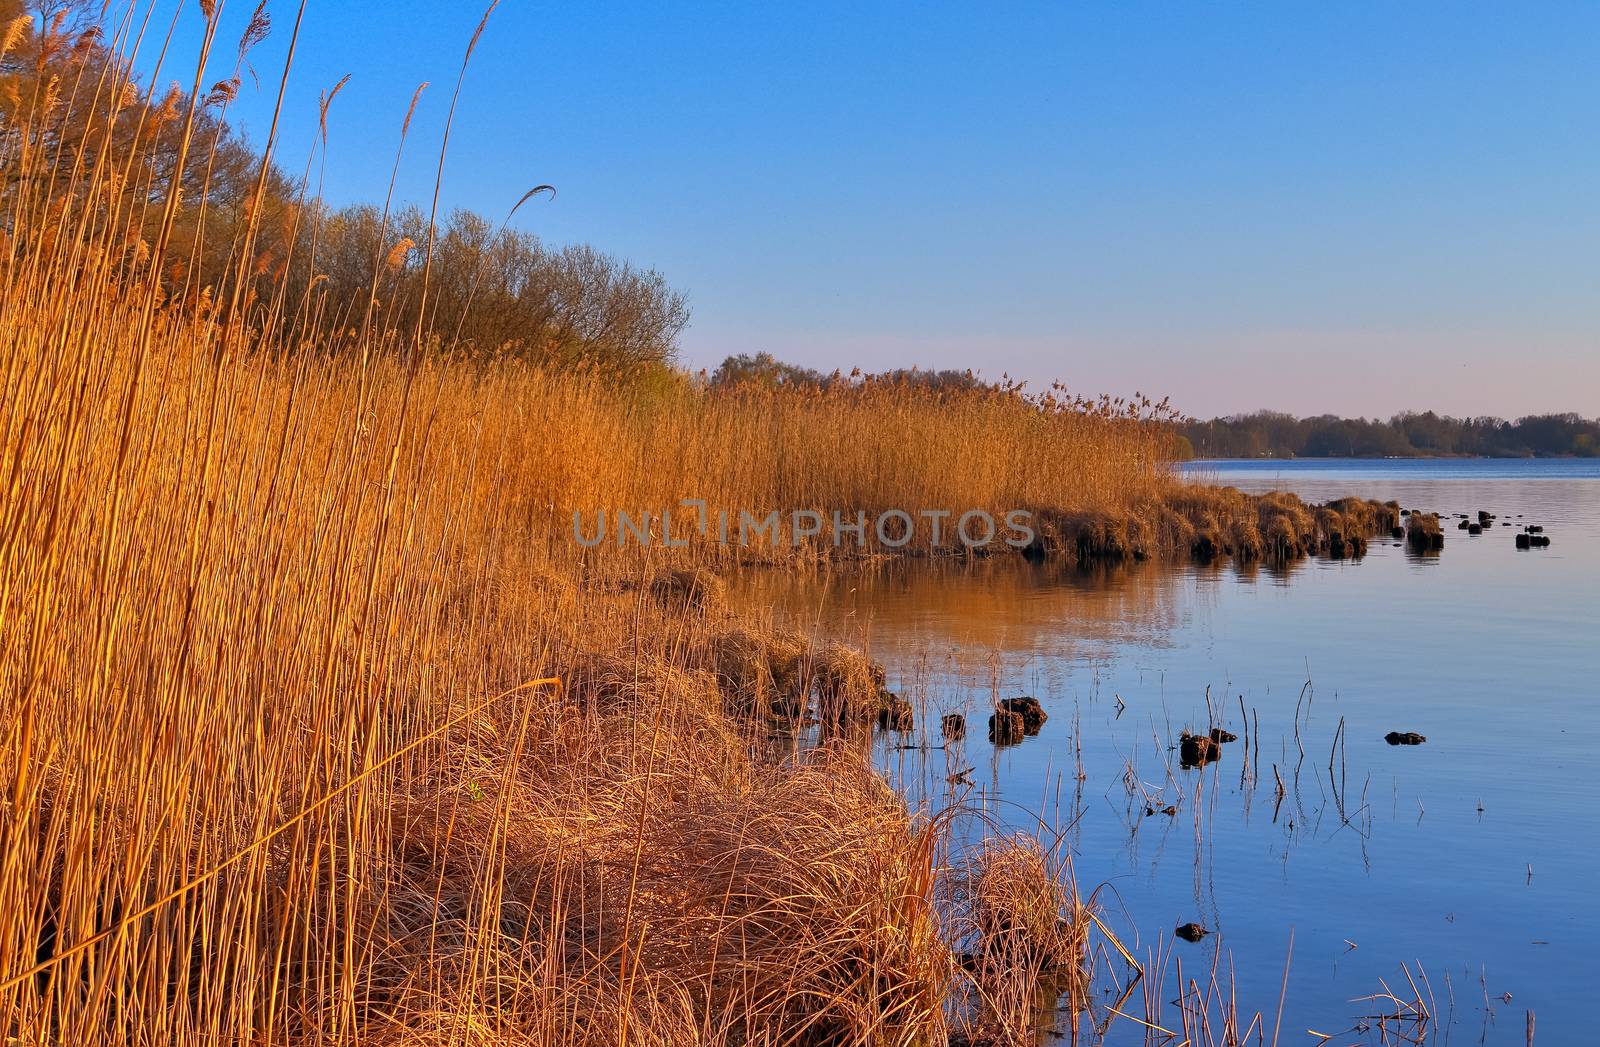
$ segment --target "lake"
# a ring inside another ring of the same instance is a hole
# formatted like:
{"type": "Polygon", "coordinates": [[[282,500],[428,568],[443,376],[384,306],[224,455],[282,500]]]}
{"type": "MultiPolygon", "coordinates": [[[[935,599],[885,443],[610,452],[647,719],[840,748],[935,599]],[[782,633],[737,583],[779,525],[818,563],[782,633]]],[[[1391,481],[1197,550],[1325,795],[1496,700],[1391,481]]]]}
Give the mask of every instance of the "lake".
{"type": "MultiPolygon", "coordinates": [[[[1099,888],[1107,924],[1141,960],[1162,949],[1168,972],[1206,981],[1215,960],[1246,1016],[1262,1011],[1270,1043],[1288,958],[1280,1042],[1376,1042],[1395,1033],[1368,1020],[1394,1004],[1360,999],[1388,988],[1407,1000],[1420,994],[1434,1014],[1428,1042],[1525,1044],[1527,1012],[1535,1012],[1539,1045],[1588,1042],[1599,963],[1600,810],[1592,775],[1600,729],[1600,463],[1572,459],[1194,462],[1194,475],[1254,492],[1284,488],[1316,502],[1351,493],[1451,515],[1487,510],[1512,523],[1471,538],[1448,520],[1442,554],[1420,558],[1385,537],[1360,560],[1305,560],[1285,568],[1141,564],[1082,572],[1000,558],[970,564],[909,562],[809,579],[753,575],[745,595],[793,622],[855,637],[889,667],[890,685],[919,707],[916,732],[878,737],[877,761],[912,804],[930,812],[960,801],[1002,825],[1057,831],[1082,891],[1099,888]],[[992,746],[983,727],[994,696],[1036,695],[1050,716],[1039,735],[1013,747],[992,746]],[[1181,730],[1213,724],[1239,735],[1215,764],[1185,771],[1172,750],[1181,730]],[[939,750],[938,716],[956,710],[969,716],[966,741],[939,750]],[[1512,536],[1525,524],[1544,525],[1551,547],[1518,551],[1512,536]],[[1197,942],[1173,941],[1173,928],[1193,922],[1212,932],[1197,942]],[[1387,745],[1388,731],[1419,731],[1423,745],[1387,745]]],[[[1110,1042],[1144,1043],[1145,1030],[1125,1019],[1111,1025],[1110,1042]]],[[[1099,1021],[1120,989],[1103,958],[1099,1021]]]]}

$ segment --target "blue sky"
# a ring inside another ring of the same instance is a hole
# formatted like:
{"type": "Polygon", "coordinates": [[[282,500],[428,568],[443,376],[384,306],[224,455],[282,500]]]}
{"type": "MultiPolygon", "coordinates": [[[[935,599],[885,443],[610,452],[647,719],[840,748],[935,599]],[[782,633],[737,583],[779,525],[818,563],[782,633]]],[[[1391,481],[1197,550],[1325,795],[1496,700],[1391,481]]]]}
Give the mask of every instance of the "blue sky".
{"type": "MultiPolygon", "coordinates": [[[[1201,416],[1258,408],[1371,415],[1424,407],[1466,414],[1600,409],[1600,4],[1445,3],[559,4],[504,0],[491,19],[467,77],[446,171],[444,203],[501,215],[533,184],[555,183],[557,199],[526,206],[516,223],[554,241],[582,240],[661,271],[690,297],[695,317],[682,342],[685,363],[711,367],[728,353],[762,351],[820,368],[968,367],[1097,392],[1166,394],[1201,416]]],[[[403,113],[419,80],[431,81],[414,126],[399,192],[421,202],[431,194],[437,144],[462,52],[483,10],[475,4],[310,2],[290,93],[281,162],[298,172],[316,133],[317,92],[352,74],[331,115],[325,193],[335,204],[382,198],[403,113]]],[[[257,138],[264,130],[294,9],[277,0],[274,35],[252,57],[263,88],[246,87],[234,115],[257,138]]],[[[227,0],[223,76],[250,0],[227,0]]],[[[179,29],[182,53],[199,33],[193,0],[179,29]]]]}

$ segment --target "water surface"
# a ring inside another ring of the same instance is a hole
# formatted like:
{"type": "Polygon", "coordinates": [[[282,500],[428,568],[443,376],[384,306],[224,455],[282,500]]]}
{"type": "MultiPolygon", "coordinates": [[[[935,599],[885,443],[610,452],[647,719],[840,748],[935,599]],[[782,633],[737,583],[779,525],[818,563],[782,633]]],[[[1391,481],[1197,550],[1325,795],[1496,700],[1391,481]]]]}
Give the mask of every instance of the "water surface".
{"type": "Polygon", "coordinates": [[[1079,573],[1004,558],[970,565],[911,563],[805,581],[757,575],[744,595],[796,620],[863,640],[921,712],[916,733],[879,739],[879,764],[914,803],[932,810],[959,799],[1010,825],[1058,829],[1081,886],[1102,889],[1113,925],[1138,955],[1167,944],[1191,977],[1217,958],[1233,964],[1241,1010],[1275,1016],[1291,928],[1295,939],[1280,1042],[1308,1042],[1307,1029],[1336,1035],[1333,1043],[1379,1041],[1360,1019],[1380,1005],[1353,999],[1407,984],[1400,964],[1425,973],[1434,1011],[1430,1042],[1525,1043],[1526,1011],[1537,1013],[1537,1044],[1586,1043],[1596,982],[1600,820],[1592,773],[1600,729],[1600,463],[1567,460],[1329,461],[1204,462],[1190,467],[1208,479],[1256,492],[1284,488],[1316,501],[1353,493],[1453,515],[1488,510],[1513,523],[1472,538],[1448,525],[1443,554],[1422,558],[1384,539],[1361,560],[1307,560],[1286,569],[1140,565],[1079,573]],[[994,696],[1037,695],[1051,716],[1040,735],[1012,748],[991,746],[982,725],[994,696]],[[1241,736],[1213,766],[1185,771],[1169,748],[1181,730],[1215,723],[1241,736]],[[971,724],[966,742],[944,749],[894,747],[938,743],[938,716],[964,710],[971,724]],[[1545,526],[1550,549],[1517,551],[1512,535],[1528,522],[1545,526]],[[1174,926],[1194,921],[1215,932],[1198,943],[1170,942],[1174,926]],[[1383,736],[1394,729],[1426,735],[1423,746],[1388,746],[1383,736]],[[947,777],[970,767],[971,788],[947,777]]]}

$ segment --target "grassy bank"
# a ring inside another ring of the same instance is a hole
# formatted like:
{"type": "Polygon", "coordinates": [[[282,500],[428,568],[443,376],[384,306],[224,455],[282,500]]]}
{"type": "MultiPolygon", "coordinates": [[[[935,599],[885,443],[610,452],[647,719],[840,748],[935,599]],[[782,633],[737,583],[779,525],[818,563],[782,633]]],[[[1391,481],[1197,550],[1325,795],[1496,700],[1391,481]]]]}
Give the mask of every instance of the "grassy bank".
{"type": "MultiPolygon", "coordinates": [[[[611,1042],[626,1024],[627,1042],[920,1040],[966,1014],[1015,1023],[1031,992],[1006,987],[1059,948],[1023,926],[1083,934],[1069,889],[1037,844],[995,842],[992,873],[953,861],[941,831],[906,810],[848,743],[788,758],[768,746],[768,716],[777,695],[867,721],[880,683],[865,661],[727,620],[709,582],[655,586],[658,550],[636,547],[586,559],[564,531],[565,507],[622,486],[640,499],[674,493],[675,477],[710,476],[729,500],[781,489],[771,472],[819,414],[866,432],[896,407],[874,393],[859,405],[621,398],[598,381],[438,358],[420,362],[257,352],[213,325],[156,311],[105,275],[86,291],[26,259],[9,267],[0,327],[5,355],[3,672],[0,1015],[21,1042],[348,1042],[611,1042]],[[763,458],[730,451],[732,434],[773,428],[763,458]],[[999,900],[940,904],[974,878],[999,900]],[[953,956],[992,954],[983,986],[953,956]],[[677,449],[653,474],[651,447],[677,449]],[[1029,900],[1029,913],[1006,915],[1009,897],[1029,900]]],[[[858,459],[818,455],[811,480],[824,498],[949,481],[933,469],[853,477],[858,459]]],[[[899,413],[931,426],[937,405],[911,401],[899,413]]]]}
{"type": "Polygon", "coordinates": [[[973,1006],[984,1021],[1032,996],[1005,986],[1058,946],[1032,937],[1074,913],[1070,894],[1034,844],[998,842],[978,867],[953,865],[939,826],[915,819],[848,745],[783,759],[766,744],[775,649],[793,652],[777,669],[789,695],[860,705],[880,683],[861,658],[739,630],[702,586],[619,586],[651,553],[595,571],[542,523],[551,491],[598,489],[606,439],[643,416],[605,413],[594,385],[436,361],[417,367],[228,351],[217,331],[159,317],[141,342],[137,299],[104,293],[56,311],[19,279],[4,312],[8,484],[0,512],[5,548],[4,783],[0,1015],[21,1042],[684,1042],[921,1040],[973,1006]],[[993,956],[983,990],[952,958],[970,940],[993,956]],[[987,884],[964,905],[935,903],[966,880],[987,884]],[[536,444],[577,421],[556,452],[536,444]]]}

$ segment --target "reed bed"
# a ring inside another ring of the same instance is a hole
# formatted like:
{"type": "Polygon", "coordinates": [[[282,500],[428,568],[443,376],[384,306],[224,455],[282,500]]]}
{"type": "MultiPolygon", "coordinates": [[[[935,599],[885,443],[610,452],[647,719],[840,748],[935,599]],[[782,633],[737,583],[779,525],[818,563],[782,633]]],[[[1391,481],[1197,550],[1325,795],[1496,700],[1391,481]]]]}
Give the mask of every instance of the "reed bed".
{"type": "MultiPolygon", "coordinates": [[[[454,348],[426,330],[398,330],[377,307],[354,328],[315,301],[255,295],[257,211],[227,225],[236,283],[200,286],[170,259],[179,180],[146,159],[211,151],[183,97],[123,112],[140,90],[123,62],[81,62],[7,106],[0,130],[0,631],[0,1032],[11,1044],[939,1043],[973,991],[993,1004],[977,1018],[1015,1034],[1020,972],[1069,962],[1089,932],[1064,875],[1022,840],[957,860],[942,822],[911,812],[846,741],[788,753],[772,745],[771,721],[877,697],[885,681],[867,659],[730,619],[714,572],[738,559],[828,558],[829,548],[735,550],[714,541],[586,548],[572,538],[573,512],[667,509],[702,498],[708,510],[1028,509],[1048,514],[1057,537],[1099,526],[1111,541],[1061,541],[1075,557],[1193,546],[1195,513],[1226,529],[1262,510],[1243,495],[1204,495],[1172,479],[1161,404],[859,381],[819,390],[711,389],[682,374],[645,384],[454,348]],[[940,899],[952,874],[976,884],[971,923],[988,975],[964,973],[940,899]],[[59,134],[103,117],[106,133],[59,134]]],[[[65,28],[25,22],[6,29],[40,54],[76,53],[65,28]]],[[[201,3],[206,29],[196,96],[217,29],[217,5],[201,3]]],[[[112,55],[129,46],[134,21],[102,29],[112,55]]],[[[1326,533],[1288,510],[1294,542],[1326,533]]],[[[1256,548],[1233,531],[1218,551],[1256,548]]]]}
{"type": "MultiPolygon", "coordinates": [[[[744,503],[901,496],[892,470],[854,476],[876,450],[839,451],[870,432],[911,454],[940,406],[858,389],[850,400],[708,395],[683,381],[647,396],[598,374],[549,372],[515,359],[471,358],[379,328],[355,349],[309,322],[288,336],[294,303],[245,301],[224,319],[227,289],[189,287],[162,265],[163,233],[144,239],[162,199],[103,194],[116,154],[42,149],[68,98],[124,89],[112,67],[6,121],[0,151],[8,176],[0,270],[0,629],[0,1028],[9,1043],[917,1043],[942,1035],[955,972],[932,902],[946,858],[940,826],[914,816],[850,746],[774,755],[753,703],[809,696],[795,643],[759,636],[734,642],[715,576],[683,566],[658,571],[653,551],[586,556],[557,525],[570,508],[702,496],[744,503]],[[738,664],[755,647],[765,678],[738,664]]],[[[155,129],[190,147],[182,120],[155,129]]],[[[1015,412],[1001,399],[973,411],[1015,412]]]]}

